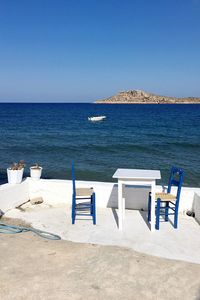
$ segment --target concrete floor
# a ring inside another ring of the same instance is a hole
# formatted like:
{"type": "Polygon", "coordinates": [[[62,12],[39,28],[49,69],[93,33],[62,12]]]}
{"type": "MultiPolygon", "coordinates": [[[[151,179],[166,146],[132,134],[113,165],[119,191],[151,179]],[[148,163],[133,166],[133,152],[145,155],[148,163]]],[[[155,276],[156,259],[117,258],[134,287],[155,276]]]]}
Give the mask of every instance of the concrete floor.
{"type": "Polygon", "coordinates": [[[200,265],[154,257],[138,253],[132,250],[113,246],[104,246],[74,243],[65,241],[52,241],[43,239],[30,233],[22,233],[24,234],[4,235],[0,235],[1,246],[0,249],[0,263],[1,267],[0,278],[0,299],[5,300],[64,300],[68,299],[77,300],[87,299],[90,300],[119,300],[123,299],[130,300],[152,300],[156,299],[169,300],[173,299],[196,300],[200,299],[200,265]]]}
{"type": "Polygon", "coordinates": [[[52,241],[43,239],[30,233],[9,235],[0,234],[0,264],[1,268],[0,277],[0,299],[5,300],[64,300],[68,299],[77,300],[82,300],[86,299],[90,300],[120,300],[124,299],[129,300],[153,300],[157,299],[168,300],[176,300],[180,299],[189,300],[200,300],[200,265],[154,257],[142,254],[126,248],[111,246],[102,246],[96,245],[75,243],[64,241],[52,241]]]}
{"type": "Polygon", "coordinates": [[[146,212],[142,212],[134,210],[126,210],[126,214],[123,233],[119,231],[117,225],[117,210],[109,208],[103,209],[97,209],[97,226],[93,225],[91,220],[77,220],[75,225],[71,225],[70,210],[64,206],[50,207],[43,204],[34,206],[29,203],[24,205],[25,211],[21,211],[17,209],[9,211],[6,215],[7,217],[23,219],[25,221],[31,223],[33,227],[51,232],[60,235],[64,239],[70,241],[103,245],[113,245],[126,247],[144,253],[160,257],[179,260],[196,263],[200,264],[200,225],[192,218],[184,215],[180,215],[178,229],[174,229],[170,222],[162,222],[159,231],[151,232],[146,221],[146,212]]]}

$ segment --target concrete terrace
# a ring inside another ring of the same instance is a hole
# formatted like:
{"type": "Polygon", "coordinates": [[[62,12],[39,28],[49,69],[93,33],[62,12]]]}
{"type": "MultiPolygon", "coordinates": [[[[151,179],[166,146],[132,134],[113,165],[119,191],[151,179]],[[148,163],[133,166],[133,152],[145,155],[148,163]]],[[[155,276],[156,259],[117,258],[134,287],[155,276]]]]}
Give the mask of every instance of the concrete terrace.
{"type": "Polygon", "coordinates": [[[96,244],[103,245],[112,245],[125,247],[147,254],[156,256],[196,263],[200,264],[200,257],[199,253],[200,245],[200,227],[194,218],[184,215],[180,215],[179,224],[179,228],[175,230],[170,222],[161,222],[160,230],[152,233],[149,229],[147,222],[147,211],[130,210],[126,210],[126,213],[123,231],[119,231],[117,226],[118,220],[118,210],[114,208],[97,208],[97,226],[93,225],[91,220],[84,220],[78,219],[75,225],[71,225],[71,210],[64,205],[50,206],[43,204],[34,206],[29,203],[22,206],[23,210],[15,209],[9,211],[6,215],[8,217],[21,219],[32,224],[33,227],[60,235],[63,239],[75,242],[96,244]]]}
{"type": "MultiPolygon", "coordinates": [[[[200,299],[200,227],[198,222],[200,215],[200,188],[183,188],[181,196],[179,220],[179,227],[176,231],[170,222],[162,222],[159,231],[151,232],[147,223],[147,201],[149,189],[143,188],[133,188],[129,187],[125,190],[126,206],[126,213],[123,231],[118,231],[117,185],[112,183],[92,182],[78,182],[78,186],[89,187],[93,186],[96,193],[97,207],[97,226],[93,225],[91,220],[77,220],[75,225],[71,225],[71,181],[55,180],[44,180],[34,181],[28,178],[18,185],[0,185],[0,209],[4,212],[5,222],[15,225],[21,225],[24,221],[39,229],[57,234],[62,237],[62,241],[52,241],[41,238],[31,233],[9,234],[1,234],[0,261],[1,266],[0,279],[0,298],[5,300],[16,299],[75,299],[120,299],[174,299],[195,300],[200,299]],[[32,206],[29,200],[37,197],[43,197],[44,203],[32,206]],[[184,213],[189,209],[195,211],[197,219],[188,216],[184,213]]],[[[161,191],[162,187],[157,185],[156,190],[161,191]]]]}
{"type": "Polygon", "coordinates": [[[37,299],[54,300],[63,300],[67,299],[78,300],[86,299],[133,300],[152,300],[156,299],[169,300],[173,299],[196,300],[200,299],[200,266],[197,264],[169,260],[146,255],[122,247],[93,245],[89,244],[81,244],[64,241],[52,241],[43,239],[30,233],[7,235],[1,235],[0,260],[1,269],[0,276],[0,299],[7,300],[33,300],[37,299]]]}
{"type": "MultiPolygon", "coordinates": [[[[26,178],[21,184],[15,185],[4,184],[0,186],[0,209],[5,213],[5,217],[21,219],[32,224],[33,227],[51,232],[60,235],[63,239],[76,242],[104,245],[112,245],[126,247],[144,253],[156,256],[196,263],[200,264],[200,257],[199,253],[200,245],[200,227],[198,222],[200,219],[200,188],[182,188],[179,212],[179,225],[178,230],[174,229],[171,222],[161,222],[160,231],[151,232],[147,220],[147,203],[149,188],[141,187],[133,187],[129,186],[125,188],[124,195],[126,199],[126,213],[123,231],[118,231],[118,224],[117,193],[118,189],[117,184],[113,183],[95,182],[77,182],[77,187],[89,187],[93,186],[96,194],[97,216],[97,226],[93,225],[91,220],[77,220],[75,225],[71,225],[71,203],[72,185],[71,181],[63,180],[43,180],[35,181],[30,178],[26,178]],[[27,201],[37,197],[42,197],[44,201],[41,205],[32,205],[27,201]],[[187,209],[195,211],[196,219],[186,216],[187,209]],[[15,209],[19,205],[23,209],[15,209]]],[[[156,185],[156,191],[161,191],[163,187],[156,185]]]]}

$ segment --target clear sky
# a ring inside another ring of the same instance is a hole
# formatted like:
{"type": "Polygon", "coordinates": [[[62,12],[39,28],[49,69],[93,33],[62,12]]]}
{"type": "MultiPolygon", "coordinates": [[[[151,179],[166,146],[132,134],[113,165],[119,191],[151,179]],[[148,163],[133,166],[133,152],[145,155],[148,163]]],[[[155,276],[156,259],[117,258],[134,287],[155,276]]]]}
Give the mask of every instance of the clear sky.
{"type": "Polygon", "coordinates": [[[119,91],[131,89],[140,89],[164,95],[179,96],[200,96],[200,0],[43,0],[0,0],[0,102],[6,102],[10,101],[37,102],[53,101],[58,102],[91,102],[115,94],[119,91]]]}

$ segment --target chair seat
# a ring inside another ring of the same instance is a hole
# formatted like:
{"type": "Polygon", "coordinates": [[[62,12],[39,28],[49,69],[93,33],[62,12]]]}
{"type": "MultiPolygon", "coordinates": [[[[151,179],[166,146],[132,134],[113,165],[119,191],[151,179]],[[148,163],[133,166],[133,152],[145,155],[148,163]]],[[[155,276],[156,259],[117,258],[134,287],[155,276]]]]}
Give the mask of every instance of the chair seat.
{"type": "Polygon", "coordinates": [[[176,196],[173,195],[169,193],[165,193],[161,192],[163,193],[156,193],[155,196],[156,201],[158,198],[162,201],[176,201],[176,196]]]}
{"type": "Polygon", "coordinates": [[[93,192],[93,188],[76,188],[76,197],[91,197],[94,191],[93,192]]]}

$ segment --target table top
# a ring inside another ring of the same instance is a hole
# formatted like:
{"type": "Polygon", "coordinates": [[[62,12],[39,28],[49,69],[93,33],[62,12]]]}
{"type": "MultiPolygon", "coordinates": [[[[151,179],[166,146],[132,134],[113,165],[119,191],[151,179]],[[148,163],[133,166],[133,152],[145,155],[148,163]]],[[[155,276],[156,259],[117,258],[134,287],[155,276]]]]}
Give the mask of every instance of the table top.
{"type": "Polygon", "coordinates": [[[112,176],[113,178],[124,179],[130,179],[145,180],[150,180],[161,179],[161,175],[160,170],[153,170],[135,169],[117,169],[113,176],[112,176]]]}

